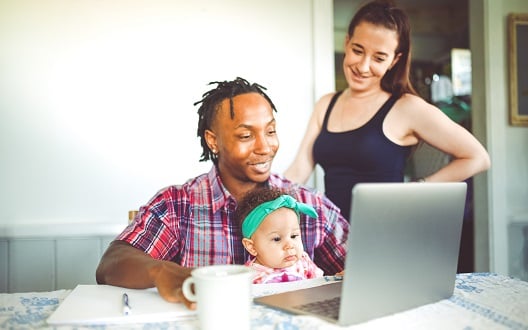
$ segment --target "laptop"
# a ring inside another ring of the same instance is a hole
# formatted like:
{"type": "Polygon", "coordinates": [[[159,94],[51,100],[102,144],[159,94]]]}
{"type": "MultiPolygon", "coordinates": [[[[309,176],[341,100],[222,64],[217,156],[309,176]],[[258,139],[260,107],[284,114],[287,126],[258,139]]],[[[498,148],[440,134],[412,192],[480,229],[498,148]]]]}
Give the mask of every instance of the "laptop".
{"type": "Polygon", "coordinates": [[[359,183],[352,190],[351,221],[345,264],[345,274],[342,281],[315,287],[255,298],[255,302],[296,314],[312,315],[340,325],[353,325],[449,298],[453,293],[455,282],[467,186],[464,182],[451,183],[359,183]]]}

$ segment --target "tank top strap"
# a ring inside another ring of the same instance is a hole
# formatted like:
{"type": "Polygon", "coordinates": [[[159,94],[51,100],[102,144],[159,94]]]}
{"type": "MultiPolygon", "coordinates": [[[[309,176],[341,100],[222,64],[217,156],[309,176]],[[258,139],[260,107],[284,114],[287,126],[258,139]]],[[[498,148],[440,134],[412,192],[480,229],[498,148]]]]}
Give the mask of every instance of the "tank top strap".
{"type": "Polygon", "coordinates": [[[331,112],[338,98],[342,93],[344,91],[338,91],[333,95],[331,100],[327,108],[324,119],[323,123],[322,128],[324,131],[327,131],[327,123],[331,112]]]}
{"type": "Polygon", "coordinates": [[[392,94],[389,98],[381,107],[380,109],[375,115],[371,122],[378,122],[381,121],[382,123],[386,116],[398,99],[397,95],[392,94]]]}

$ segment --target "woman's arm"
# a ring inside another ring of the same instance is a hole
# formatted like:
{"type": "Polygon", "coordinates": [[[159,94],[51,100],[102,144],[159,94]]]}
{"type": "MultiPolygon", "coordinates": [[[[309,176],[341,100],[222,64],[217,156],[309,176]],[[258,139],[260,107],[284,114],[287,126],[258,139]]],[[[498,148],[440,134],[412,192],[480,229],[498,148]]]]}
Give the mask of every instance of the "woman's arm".
{"type": "Polygon", "coordinates": [[[438,171],[427,176],[426,181],[438,182],[455,181],[462,181],[488,169],[491,163],[488,153],[479,141],[468,131],[465,128],[453,121],[438,108],[414,96],[411,97],[405,96],[405,108],[410,109],[407,116],[414,135],[432,146],[452,156],[452,161],[438,171]]]}
{"type": "Polygon", "coordinates": [[[317,102],[310,118],[302,141],[293,162],[284,173],[284,176],[290,180],[304,185],[309,178],[315,166],[315,163],[313,157],[313,147],[315,140],[320,133],[325,113],[333,93],[324,96],[317,102]]]}

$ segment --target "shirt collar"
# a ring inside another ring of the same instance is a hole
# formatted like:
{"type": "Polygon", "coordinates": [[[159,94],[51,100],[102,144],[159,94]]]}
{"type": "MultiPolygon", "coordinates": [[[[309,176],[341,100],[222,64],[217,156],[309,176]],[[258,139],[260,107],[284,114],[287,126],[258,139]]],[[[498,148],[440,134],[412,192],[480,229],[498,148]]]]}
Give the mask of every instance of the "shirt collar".
{"type": "MultiPolygon", "coordinates": [[[[215,212],[223,207],[227,204],[231,202],[236,204],[236,201],[229,191],[226,188],[223,184],[217,166],[213,165],[211,169],[208,173],[208,179],[210,183],[211,194],[212,198],[212,211],[215,212]]],[[[277,177],[272,173],[265,185],[272,186],[278,186],[279,181],[277,177]]]]}
{"type": "Polygon", "coordinates": [[[235,201],[230,192],[224,186],[221,179],[216,165],[213,165],[211,169],[208,173],[208,180],[209,178],[212,200],[212,205],[211,205],[213,213],[214,213],[223,207],[230,202],[235,202],[235,201]]]}

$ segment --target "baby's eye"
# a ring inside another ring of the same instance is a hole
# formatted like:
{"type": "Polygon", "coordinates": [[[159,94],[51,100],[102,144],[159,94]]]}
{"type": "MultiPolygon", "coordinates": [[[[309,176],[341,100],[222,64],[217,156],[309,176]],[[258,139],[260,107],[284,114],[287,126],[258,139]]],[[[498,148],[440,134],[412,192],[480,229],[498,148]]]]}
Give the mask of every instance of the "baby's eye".
{"type": "Polygon", "coordinates": [[[281,238],[279,237],[276,237],[272,238],[272,241],[276,242],[280,242],[281,240],[281,238]]]}
{"type": "Polygon", "coordinates": [[[292,234],[291,237],[291,239],[295,239],[299,237],[301,235],[297,234],[292,234]]]}

